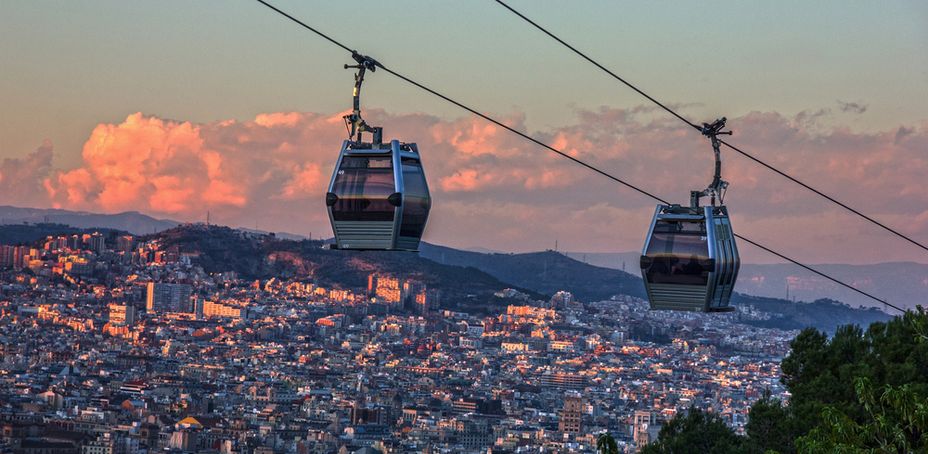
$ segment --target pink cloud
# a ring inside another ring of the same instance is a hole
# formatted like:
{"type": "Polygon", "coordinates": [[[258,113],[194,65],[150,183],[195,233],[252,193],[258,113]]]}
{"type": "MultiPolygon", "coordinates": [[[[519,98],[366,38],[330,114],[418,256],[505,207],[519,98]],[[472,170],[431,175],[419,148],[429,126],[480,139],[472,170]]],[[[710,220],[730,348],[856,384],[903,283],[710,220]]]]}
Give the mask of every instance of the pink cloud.
{"type": "Polygon", "coordinates": [[[101,124],[94,129],[83,150],[84,165],[77,169],[59,173],[45,182],[54,206],[114,211],[139,210],[167,214],[188,214],[201,211],[208,206],[224,206],[241,207],[245,205],[245,195],[233,172],[224,165],[225,156],[206,146],[200,125],[165,120],[136,113],[129,116],[120,125],[101,124]]]}
{"type": "Polygon", "coordinates": [[[45,203],[44,190],[42,182],[52,169],[53,147],[50,141],[46,140],[41,146],[21,159],[6,158],[0,161],[0,203],[19,205],[24,206],[45,203]]]}
{"type": "Polygon", "coordinates": [[[301,167],[297,168],[291,180],[287,182],[282,192],[281,196],[286,199],[296,199],[305,197],[318,196],[320,186],[329,184],[323,181],[322,171],[319,164],[313,163],[307,163],[301,167]]]}
{"type": "MultiPolygon", "coordinates": [[[[50,145],[20,160],[5,160],[0,167],[0,182],[6,202],[108,212],[135,210],[182,220],[198,220],[209,210],[217,222],[301,233],[330,234],[323,199],[333,163],[345,134],[341,114],[286,112],[261,114],[251,121],[225,121],[201,124],[167,120],[136,113],[117,124],[98,124],[83,147],[83,162],[77,168],[52,171],[50,145]]],[[[548,247],[557,237],[563,246],[576,250],[638,250],[654,202],[478,118],[445,119],[421,114],[396,115],[372,109],[366,115],[370,123],[385,126],[385,138],[417,139],[434,197],[433,213],[425,240],[460,246],[481,246],[506,250],[530,250],[548,247]]],[[[805,113],[790,118],[774,112],[755,112],[728,121],[737,134],[730,140],[764,160],[917,237],[928,238],[928,192],[924,191],[924,175],[928,174],[928,124],[900,126],[891,130],[865,133],[840,128],[822,129],[805,113]]],[[[521,115],[511,115],[505,122],[668,200],[686,204],[689,190],[703,188],[710,180],[713,154],[705,138],[645,109],[605,109],[578,112],[577,124],[529,132],[521,115]]],[[[724,150],[724,174],[732,184],[727,200],[735,216],[735,227],[742,233],[813,261],[863,261],[925,259],[897,240],[888,237],[730,150],[724,150]]]]}
{"type": "Polygon", "coordinates": [[[266,127],[285,126],[291,127],[297,124],[301,120],[302,116],[296,112],[288,112],[282,113],[274,113],[260,114],[256,116],[255,123],[258,125],[266,127]]]}
{"type": "Polygon", "coordinates": [[[445,191],[451,192],[458,191],[474,191],[480,184],[479,180],[481,177],[477,170],[471,169],[462,169],[451,175],[445,177],[440,180],[440,187],[445,191]]]}

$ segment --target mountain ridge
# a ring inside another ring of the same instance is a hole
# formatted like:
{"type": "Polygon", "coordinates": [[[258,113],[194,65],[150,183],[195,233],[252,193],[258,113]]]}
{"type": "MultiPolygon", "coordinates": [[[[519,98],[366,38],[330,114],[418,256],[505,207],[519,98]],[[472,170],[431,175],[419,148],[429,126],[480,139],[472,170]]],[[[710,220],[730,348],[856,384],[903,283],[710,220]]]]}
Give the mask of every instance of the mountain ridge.
{"type": "MultiPolygon", "coordinates": [[[[582,301],[605,301],[616,295],[628,295],[644,299],[644,289],[639,276],[586,264],[554,251],[519,254],[488,254],[464,251],[423,243],[420,253],[380,251],[347,251],[324,248],[324,242],[317,240],[289,240],[266,234],[257,234],[227,227],[201,224],[184,224],[155,234],[143,236],[141,240],[158,240],[164,250],[185,253],[209,273],[234,271],[245,279],[292,278],[304,277],[326,286],[357,289],[367,287],[367,277],[374,272],[417,280],[442,293],[443,307],[470,312],[497,313],[512,301],[494,296],[500,289],[513,288],[536,300],[543,299],[560,290],[570,291],[582,301]]],[[[759,326],[796,330],[810,325],[830,333],[843,324],[866,325],[873,321],[889,319],[889,315],[874,309],[855,309],[833,300],[821,300],[810,303],[796,303],[778,299],[735,294],[733,305],[749,306],[771,315],[767,319],[747,322],[759,326]]],[[[49,224],[34,226],[0,226],[0,236],[10,229],[40,229],[49,224]]]]}
{"type": "MultiPolygon", "coordinates": [[[[559,290],[570,290],[582,300],[604,300],[616,294],[624,294],[644,298],[644,289],[637,271],[637,253],[626,253],[626,267],[631,266],[631,274],[618,270],[618,261],[613,257],[612,267],[595,266],[590,259],[595,256],[611,256],[605,253],[559,253],[552,250],[520,254],[461,250],[422,242],[421,257],[441,265],[447,265],[478,270],[506,285],[541,294],[551,294],[559,290]],[[630,266],[627,260],[634,260],[630,266]]],[[[733,304],[751,304],[762,299],[767,307],[775,306],[782,312],[793,313],[789,317],[808,324],[810,317],[795,312],[792,305],[778,306],[771,301],[782,301],[784,286],[776,289],[776,277],[768,278],[762,274],[752,273],[751,267],[784,267],[789,265],[744,265],[737,290],[743,293],[733,297],[733,304]],[[766,288],[758,283],[768,283],[766,288]]],[[[143,214],[132,212],[111,215],[61,210],[36,209],[0,206],[0,219],[11,214],[36,220],[56,213],[67,216],[77,215],[79,220],[85,222],[116,217],[128,216],[145,221],[162,222],[154,225],[168,226],[176,221],[159,220],[143,214]]],[[[834,289],[826,289],[822,293],[808,297],[809,302],[837,300],[855,302],[834,289]]],[[[10,244],[10,231],[20,229],[21,224],[0,225],[0,243],[10,244]]],[[[277,240],[286,238],[298,243],[307,239],[282,235],[277,240]]],[[[44,237],[46,233],[35,230],[31,241],[44,237]]],[[[807,312],[828,314],[806,305],[807,312]]],[[[919,295],[907,300],[906,306],[913,306],[919,295]]],[[[795,289],[791,296],[803,296],[801,289],[795,289]]],[[[309,243],[321,246],[322,242],[316,240],[309,243]]],[[[923,282],[928,286],[928,271],[923,282]]],[[[389,262],[393,265],[410,266],[406,264],[389,262]]],[[[168,229],[186,225],[177,223],[168,229]]],[[[266,232],[257,231],[256,235],[265,235],[266,232]]],[[[195,227],[203,224],[185,224],[195,227]]],[[[237,230],[256,232],[249,229],[237,230]]],[[[843,319],[854,319],[850,316],[843,319]]]]}
{"type": "MultiPolygon", "coordinates": [[[[129,211],[107,214],[51,208],[34,208],[0,205],[0,225],[35,224],[41,223],[62,224],[85,229],[98,229],[102,228],[121,231],[136,235],[146,235],[163,231],[187,223],[178,220],[156,218],[136,211],[129,211]]],[[[296,240],[306,239],[306,236],[287,232],[272,232],[244,227],[237,228],[251,233],[266,234],[272,233],[278,237],[296,240]]]]}
{"type": "Polygon", "coordinates": [[[50,208],[30,208],[5,205],[0,207],[0,224],[6,225],[28,223],[48,223],[63,224],[85,229],[100,228],[106,228],[128,232],[137,235],[153,233],[171,228],[182,223],[166,219],[159,219],[134,211],[106,214],[50,208]]]}
{"type": "MultiPolygon", "coordinates": [[[[854,306],[879,307],[883,305],[858,293],[827,280],[809,271],[792,264],[748,264],[742,263],[735,291],[740,293],[766,297],[796,299],[802,301],[812,301],[824,298],[838,300],[854,306]]],[[[926,305],[925,296],[928,292],[928,264],[906,261],[896,261],[862,265],[828,263],[811,265],[819,270],[869,293],[877,295],[901,307],[913,309],[916,304],[926,305]]],[[[627,269],[637,272],[638,252],[600,253],[565,252],[568,256],[586,263],[613,269],[621,269],[623,262],[627,269]]]]}

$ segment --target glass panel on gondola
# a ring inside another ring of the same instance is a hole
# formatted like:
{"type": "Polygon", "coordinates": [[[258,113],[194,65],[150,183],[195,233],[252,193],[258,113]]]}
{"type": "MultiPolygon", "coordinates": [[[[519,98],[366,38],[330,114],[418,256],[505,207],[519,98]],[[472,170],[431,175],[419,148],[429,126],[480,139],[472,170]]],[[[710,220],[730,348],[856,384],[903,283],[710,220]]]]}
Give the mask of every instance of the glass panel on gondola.
{"type": "Polygon", "coordinates": [[[395,206],[388,201],[388,197],[395,192],[395,184],[391,156],[344,156],[335,178],[332,191],[338,198],[332,208],[334,220],[339,221],[390,221],[394,219],[395,206]]]}
{"type": "Polygon", "coordinates": [[[720,284],[725,285],[731,285],[736,275],[740,265],[737,261],[737,253],[731,240],[732,236],[730,226],[726,218],[724,222],[720,222],[716,227],[716,238],[720,245],[719,247],[724,253],[724,263],[729,263],[733,272],[725,273],[720,284]]]}
{"type": "Polygon", "coordinates": [[[705,223],[697,222],[679,222],[658,220],[655,224],[653,233],[645,255],[651,259],[651,264],[646,273],[647,280],[651,283],[659,284],[706,285],[708,280],[708,275],[711,270],[709,257],[707,236],[705,223]]]}
{"type": "Polygon", "coordinates": [[[425,177],[420,163],[417,159],[409,158],[402,158],[402,168],[404,191],[403,213],[400,236],[421,238],[426,223],[430,205],[430,200],[425,177]]]}

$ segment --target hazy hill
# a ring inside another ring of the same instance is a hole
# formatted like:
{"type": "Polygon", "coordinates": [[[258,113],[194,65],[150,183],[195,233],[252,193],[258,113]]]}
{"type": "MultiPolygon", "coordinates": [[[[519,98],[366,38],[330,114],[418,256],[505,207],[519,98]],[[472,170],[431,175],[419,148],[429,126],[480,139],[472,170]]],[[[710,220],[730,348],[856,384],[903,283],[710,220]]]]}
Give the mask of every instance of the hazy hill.
{"type": "MultiPolygon", "coordinates": [[[[9,206],[0,206],[0,225],[14,225],[46,223],[60,224],[85,229],[112,229],[130,233],[134,235],[143,235],[157,233],[185,223],[169,219],[159,219],[133,211],[113,214],[104,214],[54,209],[25,208],[9,206]]],[[[277,237],[296,240],[303,240],[306,236],[285,232],[274,232],[277,237]]],[[[253,233],[266,234],[270,232],[245,228],[240,229],[253,233]]]]}
{"type": "MultiPolygon", "coordinates": [[[[422,244],[421,256],[443,263],[462,266],[473,266],[501,279],[539,292],[550,293],[557,290],[569,290],[582,300],[602,300],[616,294],[625,294],[645,298],[645,292],[640,276],[612,269],[594,266],[553,251],[519,254],[484,253],[465,251],[427,244],[422,244]]],[[[782,299],[735,294],[731,304],[742,306],[753,306],[762,311],[777,314],[774,319],[754,324],[793,330],[811,325],[831,333],[838,325],[855,324],[866,326],[875,321],[882,321],[889,318],[888,314],[875,309],[864,310],[852,308],[835,300],[821,299],[806,303],[796,303],[782,299]]],[[[635,267],[628,268],[637,271],[635,267]]]]}
{"type": "MultiPolygon", "coordinates": [[[[639,276],[613,269],[591,265],[553,251],[519,254],[486,253],[465,251],[422,243],[420,255],[412,253],[335,251],[323,249],[320,241],[284,239],[280,237],[200,224],[184,224],[144,238],[161,238],[166,247],[198,255],[197,262],[210,272],[235,271],[245,278],[258,278],[302,276],[311,277],[322,284],[356,288],[365,286],[367,277],[373,271],[413,277],[426,283],[430,288],[443,290],[445,301],[469,310],[490,311],[489,305],[506,303],[493,300],[492,293],[506,287],[520,288],[539,299],[560,290],[570,291],[583,301],[607,299],[616,293],[644,297],[644,290],[639,276]]],[[[753,305],[763,311],[776,314],[775,318],[760,324],[785,328],[813,326],[829,331],[840,324],[853,323],[864,325],[889,317],[878,311],[854,309],[831,300],[818,300],[812,303],[793,303],[782,299],[737,295],[732,299],[736,305],[753,305]]],[[[58,225],[15,225],[0,226],[0,243],[14,244],[38,240],[48,235],[68,233],[79,229],[58,225]]],[[[752,265],[746,265],[739,281],[739,290],[751,292],[750,286],[773,281],[777,278],[751,274],[752,265]]],[[[605,260],[620,269],[621,261],[607,254],[571,254],[578,258],[605,260]]],[[[0,207],[0,212],[5,209],[36,216],[50,211],[0,207]]],[[[630,271],[636,271],[637,253],[633,262],[626,265],[630,271]]],[[[834,298],[836,291],[829,292],[824,288],[821,295],[834,298]]],[[[118,215],[91,215],[103,218],[133,214],[118,215]]],[[[775,268],[780,265],[756,266],[775,268]]],[[[900,267],[906,264],[886,264],[900,267]]]]}
{"type": "MultiPolygon", "coordinates": [[[[820,270],[860,289],[884,298],[896,305],[906,308],[914,308],[916,304],[928,306],[928,265],[910,262],[891,262],[868,265],[851,265],[831,264],[815,265],[820,270]]],[[[859,294],[793,265],[781,264],[744,266],[738,284],[738,291],[758,295],[778,297],[785,297],[788,286],[791,299],[806,300],[829,298],[840,300],[855,306],[879,306],[879,304],[859,294]]]]}
{"type": "MultiPolygon", "coordinates": [[[[575,288],[577,294],[586,299],[608,297],[616,288],[605,284],[619,282],[619,292],[640,296],[644,295],[637,269],[639,252],[616,253],[548,252],[528,254],[505,254],[482,251],[473,252],[423,245],[422,256],[444,264],[474,266],[512,285],[534,284],[525,287],[548,293],[564,288],[575,288]],[[577,263],[565,261],[566,256],[593,266],[584,267],[577,263]],[[624,268],[630,274],[616,273],[624,268]],[[544,278],[535,283],[535,275],[544,278]]],[[[838,286],[809,272],[788,264],[762,265],[744,264],[736,291],[746,294],[785,299],[788,286],[790,297],[802,301],[812,301],[825,298],[835,299],[854,306],[873,306],[874,302],[856,293],[838,286]]],[[[895,262],[872,265],[817,265],[823,270],[866,291],[885,297],[897,305],[912,308],[917,304],[925,305],[928,292],[928,264],[895,262]]],[[[16,225],[42,223],[64,224],[84,229],[108,228],[140,235],[163,231],[179,225],[177,221],[156,218],[135,212],[102,214],[54,209],[41,209],[0,206],[0,225],[16,225]]],[[[0,242],[14,244],[56,233],[49,231],[45,234],[14,228],[0,229],[0,242]]],[[[301,241],[302,236],[277,232],[276,237],[301,241]]]]}
{"type": "Polygon", "coordinates": [[[154,218],[137,212],[127,212],[115,214],[102,214],[55,209],[46,209],[24,208],[8,206],[0,206],[0,224],[47,223],[63,224],[84,229],[106,228],[128,232],[136,235],[153,233],[177,226],[179,223],[175,221],[154,218]]]}
{"type": "Polygon", "coordinates": [[[758,326],[785,329],[799,329],[812,326],[830,333],[834,332],[836,328],[843,325],[854,324],[865,327],[874,322],[888,320],[892,316],[876,308],[853,308],[838,301],[827,299],[821,299],[810,302],[793,302],[782,299],[736,294],[732,296],[732,304],[740,307],[751,306],[757,309],[775,315],[771,320],[749,323],[758,326]]]}
{"type": "MultiPolygon", "coordinates": [[[[786,298],[788,289],[790,298],[802,301],[812,301],[825,298],[839,300],[853,306],[879,307],[879,303],[829,281],[808,271],[791,264],[743,264],[735,290],[741,293],[767,297],[786,298]]],[[[818,269],[858,288],[884,298],[901,307],[914,308],[916,304],[928,305],[928,265],[910,262],[890,262],[868,265],[824,264],[813,265],[818,269]]],[[[566,254],[573,258],[593,265],[616,269],[621,269],[624,263],[629,272],[637,274],[638,252],[615,253],[589,253],[571,252],[566,254]]]]}
{"type": "MultiPolygon", "coordinates": [[[[293,241],[221,227],[198,225],[180,226],[151,236],[160,239],[165,247],[199,254],[197,261],[208,272],[235,271],[245,278],[294,277],[311,277],[321,284],[354,288],[366,286],[369,273],[378,272],[414,278],[443,293],[443,304],[458,310],[489,312],[500,309],[505,302],[494,301],[491,295],[502,288],[514,287],[541,298],[560,290],[570,291],[583,301],[604,300],[618,293],[643,297],[645,292],[639,277],[618,271],[589,265],[552,251],[521,254],[483,254],[422,243],[420,253],[374,251],[344,251],[323,249],[321,241],[293,241]]],[[[798,303],[778,299],[739,295],[733,297],[734,304],[754,307],[775,316],[769,320],[750,323],[762,326],[790,329],[812,326],[832,332],[837,326],[852,323],[865,326],[872,322],[890,318],[887,314],[877,310],[859,310],[832,300],[798,303]]]]}

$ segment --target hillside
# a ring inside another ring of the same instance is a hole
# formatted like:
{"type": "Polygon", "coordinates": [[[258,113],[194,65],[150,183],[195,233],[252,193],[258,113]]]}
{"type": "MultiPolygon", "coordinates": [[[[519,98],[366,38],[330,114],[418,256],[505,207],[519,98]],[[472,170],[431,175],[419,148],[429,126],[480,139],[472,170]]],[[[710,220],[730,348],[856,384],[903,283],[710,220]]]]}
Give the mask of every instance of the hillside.
{"type": "MultiPolygon", "coordinates": [[[[186,224],[141,238],[160,240],[165,248],[196,255],[195,261],[208,272],[234,271],[246,279],[306,277],[326,286],[357,288],[366,286],[369,273],[377,272],[414,278],[441,292],[447,308],[491,313],[507,302],[495,300],[492,295],[498,290],[509,287],[517,288],[537,299],[543,299],[559,290],[568,290],[582,301],[605,300],[618,293],[644,298],[644,289],[639,277],[622,271],[589,265],[553,251],[519,254],[469,252],[423,243],[419,253],[364,251],[341,251],[324,249],[321,241],[283,239],[274,235],[258,234],[226,227],[186,224]]],[[[832,300],[822,299],[809,303],[797,303],[775,298],[737,294],[733,298],[733,305],[749,306],[774,315],[770,320],[749,322],[759,326],[793,329],[811,326],[830,332],[842,324],[867,324],[888,319],[888,315],[876,309],[856,309],[832,300]]],[[[38,241],[48,235],[78,233],[84,230],[55,224],[0,226],[0,243],[15,244],[38,241]]]]}
{"type": "MultiPolygon", "coordinates": [[[[176,248],[179,252],[198,253],[199,257],[194,260],[208,272],[236,271],[242,277],[250,279],[277,277],[301,277],[312,278],[321,284],[351,288],[366,287],[369,274],[378,272],[416,279],[443,293],[442,300],[458,303],[473,299],[488,301],[494,293],[511,285],[475,268],[444,265],[419,257],[415,252],[347,251],[323,249],[321,241],[279,239],[272,235],[257,235],[225,227],[197,225],[183,225],[142,239],[159,239],[165,249],[176,248]]],[[[520,289],[537,298],[546,297],[530,290],[520,289]]]]}
{"type": "Polygon", "coordinates": [[[470,266],[486,272],[506,282],[540,292],[550,294],[560,290],[569,290],[582,301],[603,300],[617,294],[625,294],[645,298],[645,291],[640,277],[616,270],[590,265],[573,259],[553,251],[513,254],[469,252],[440,246],[423,243],[419,250],[421,256],[439,263],[458,266],[470,266]]]}
{"type": "MultiPolygon", "coordinates": [[[[446,264],[475,267],[505,281],[540,292],[549,293],[558,290],[569,290],[582,300],[603,300],[617,294],[625,294],[645,298],[645,291],[639,276],[612,269],[594,266],[553,251],[519,254],[485,253],[462,251],[440,246],[422,244],[421,256],[446,264]]],[[[751,305],[761,311],[776,314],[775,318],[754,324],[761,326],[788,329],[797,329],[810,326],[829,332],[844,324],[855,324],[866,326],[875,321],[886,321],[890,316],[877,309],[855,309],[834,300],[822,299],[811,302],[793,302],[782,299],[735,294],[731,304],[741,306],[751,305]]]]}
{"type": "Polygon", "coordinates": [[[752,306],[758,310],[776,315],[773,319],[748,323],[756,326],[786,329],[801,329],[807,327],[813,327],[832,334],[840,326],[851,324],[868,327],[871,323],[887,321],[892,317],[887,313],[875,308],[854,308],[835,300],[827,299],[820,299],[809,303],[787,301],[782,299],[736,294],[732,296],[732,304],[738,306],[752,306]]]}
{"type": "MultiPolygon", "coordinates": [[[[813,301],[825,298],[839,300],[852,306],[879,307],[879,303],[792,264],[742,264],[736,289],[739,293],[775,298],[785,298],[788,292],[790,298],[802,301],[813,301]]],[[[925,295],[928,290],[928,265],[914,262],[888,262],[864,265],[832,264],[814,264],[815,268],[867,292],[880,296],[901,307],[914,308],[916,304],[924,304],[925,295]]],[[[631,272],[637,273],[638,252],[603,253],[567,252],[570,257],[592,265],[621,270],[623,265],[631,272]]]]}
{"type": "Polygon", "coordinates": [[[110,229],[128,232],[137,235],[153,233],[177,226],[179,223],[175,221],[154,218],[137,212],[127,212],[112,214],[103,214],[56,209],[25,208],[9,206],[0,206],[0,224],[24,224],[48,223],[61,224],[84,229],[110,229]]]}

